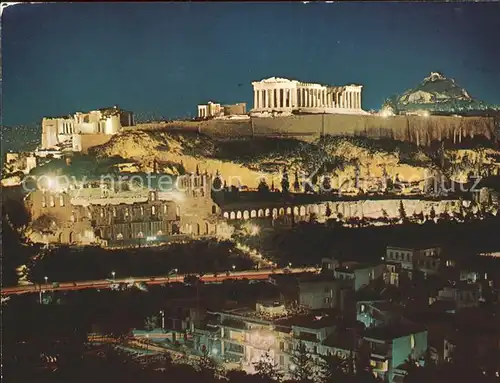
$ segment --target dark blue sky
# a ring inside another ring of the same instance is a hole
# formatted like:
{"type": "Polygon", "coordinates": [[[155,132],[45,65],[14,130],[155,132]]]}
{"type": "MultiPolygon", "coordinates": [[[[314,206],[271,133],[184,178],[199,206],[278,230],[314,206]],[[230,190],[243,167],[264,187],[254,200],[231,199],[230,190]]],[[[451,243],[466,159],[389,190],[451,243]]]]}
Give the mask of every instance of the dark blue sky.
{"type": "Polygon", "coordinates": [[[440,71],[448,77],[454,78],[476,98],[500,104],[500,27],[500,4],[404,3],[340,3],[334,4],[262,3],[74,3],[70,4],[42,4],[11,6],[4,12],[2,29],[3,67],[3,123],[8,126],[37,123],[44,116],[65,114],[118,104],[140,116],[163,116],[171,118],[196,114],[196,104],[210,100],[226,103],[253,102],[251,81],[273,76],[285,77],[328,84],[360,83],[364,85],[363,109],[378,109],[386,97],[414,86],[432,71],[440,71]]]}

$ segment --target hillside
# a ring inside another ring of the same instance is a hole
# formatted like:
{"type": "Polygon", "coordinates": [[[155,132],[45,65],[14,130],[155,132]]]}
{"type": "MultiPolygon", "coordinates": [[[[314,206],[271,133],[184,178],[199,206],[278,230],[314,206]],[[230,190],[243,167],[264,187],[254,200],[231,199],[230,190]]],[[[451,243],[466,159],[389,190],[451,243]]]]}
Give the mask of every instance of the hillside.
{"type": "Polygon", "coordinates": [[[494,163],[499,161],[500,153],[492,149],[447,149],[441,157],[435,149],[424,150],[412,144],[386,139],[377,140],[358,137],[327,136],[310,143],[292,139],[264,138],[218,141],[197,133],[184,133],[145,130],[121,132],[106,144],[93,149],[91,154],[101,160],[109,157],[122,158],[124,163],[133,163],[134,171],[151,172],[156,168],[160,172],[175,174],[194,172],[198,169],[203,172],[214,174],[218,172],[231,184],[229,179],[238,177],[243,185],[253,188],[257,187],[262,177],[265,177],[269,185],[274,181],[276,187],[280,184],[281,177],[280,173],[286,168],[289,172],[304,172],[308,174],[316,172],[318,176],[325,174],[332,176],[332,186],[336,188],[335,179],[364,179],[370,182],[376,182],[385,175],[390,177],[416,181],[424,179],[426,171],[444,166],[443,172],[453,179],[463,180],[469,172],[476,171],[479,163],[484,167],[495,167],[494,163]]]}
{"type": "Polygon", "coordinates": [[[467,90],[461,87],[454,79],[448,78],[438,72],[431,72],[420,84],[413,88],[406,91],[400,95],[394,96],[387,100],[384,106],[389,106],[397,112],[417,110],[426,110],[438,112],[445,112],[456,113],[477,110],[495,109],[493,106],[479,100],[474,99],[467,90]]]}

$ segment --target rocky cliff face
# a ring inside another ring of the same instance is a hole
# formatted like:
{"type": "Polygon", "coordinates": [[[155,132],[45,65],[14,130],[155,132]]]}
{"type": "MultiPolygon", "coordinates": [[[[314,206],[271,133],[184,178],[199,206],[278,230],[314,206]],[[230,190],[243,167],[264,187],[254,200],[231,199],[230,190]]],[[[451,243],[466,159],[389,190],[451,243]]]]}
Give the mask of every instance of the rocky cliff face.
{"type": "MultiPolygon", "coordinates": [[[[327,136],[309,143],[291,139],[264,138],[249,140],[217,141],[200,134],[188,134],[145,130],[123,132],[115,136],[110,142],[94,149],[94,155],[98,157],[107,157],[120,156],[125,160],[134,162],[136,171],[153,172],[156,168],[159,172],[174,174],[199,171],[214,174],[219,172],[228,185],[244,185],[256,189],[263,177],[269,186],[273,184],[279,189],[283,170],[287,169],[292,186],[294,181],[294,172],[310,175],[316,172],[320,181],[325,174],[331,177],[331,187],[340,188],[345,181],[358,179],[366,190],[378,185],[384,177],[415,182],[425,179],[430,168],[437,168],[436,160],[426,151],[413,145],[392,140],[374,140],[363,137],[349,137],[327,136]]],[[[479,167],[491,166],[498,161],[498,152],[492,149],[481,152],[481,159],[475,151],[449,150],[444,153],[443,158],[446,169],[440,169],[453,179],[462,180],[471,172],[476,172],[479,167]],[[465,155],[468,161],[462,161],[465,155]]]]}

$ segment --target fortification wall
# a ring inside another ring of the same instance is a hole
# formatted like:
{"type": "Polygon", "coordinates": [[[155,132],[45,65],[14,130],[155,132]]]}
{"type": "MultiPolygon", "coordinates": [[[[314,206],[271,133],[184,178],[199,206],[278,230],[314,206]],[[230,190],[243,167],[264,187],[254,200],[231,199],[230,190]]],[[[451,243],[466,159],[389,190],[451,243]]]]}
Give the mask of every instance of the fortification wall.
{"type": "Polygon", "coordinates": [[[212,137],[219,138],[270,136],[292,137],[305,140],[312,140],[324,135],[357,135],[375,138],[386,137],[415,143],[419,145],[428,145],[433,141],[448,139],[458,143],[465,137],[481,136],[491,140],[495,139],[495,123],[493,118],[483,117],[468,117],[434,116],[425,117],[415,116],[401,116],[385,117],[370,115],[299,115],[269,118],[254,118],[244,121],[228,121],[212,120],[199,123],[199,131],[212,137]]]}

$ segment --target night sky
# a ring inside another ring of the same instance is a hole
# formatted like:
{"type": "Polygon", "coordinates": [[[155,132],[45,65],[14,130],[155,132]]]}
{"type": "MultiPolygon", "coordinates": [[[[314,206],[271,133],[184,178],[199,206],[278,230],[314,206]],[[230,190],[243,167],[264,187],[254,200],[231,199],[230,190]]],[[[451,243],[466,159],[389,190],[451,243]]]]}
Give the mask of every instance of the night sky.
{"type": "Polygon", "coordinates": [[[274,76],[338,85],[357,83],[364,85],[363,109],[379,109],[385,98],[417,85],[431,71],[441,71],[445,76],[454,78],[475,98],[500,105],[500,3],[455,3],[342,3],[330,4],[274,3],[75,3],[71,4],[41,4],[12,6],[5,10],[2,21],[3,91],[3,125],[38,124],[43,116],[61,115],[115,105],[134,111],[139,118],[195,116],[197,104],[211,100],[224,103],[245,102],[251,107],[253,101],[251,81],[274,76]]]}

